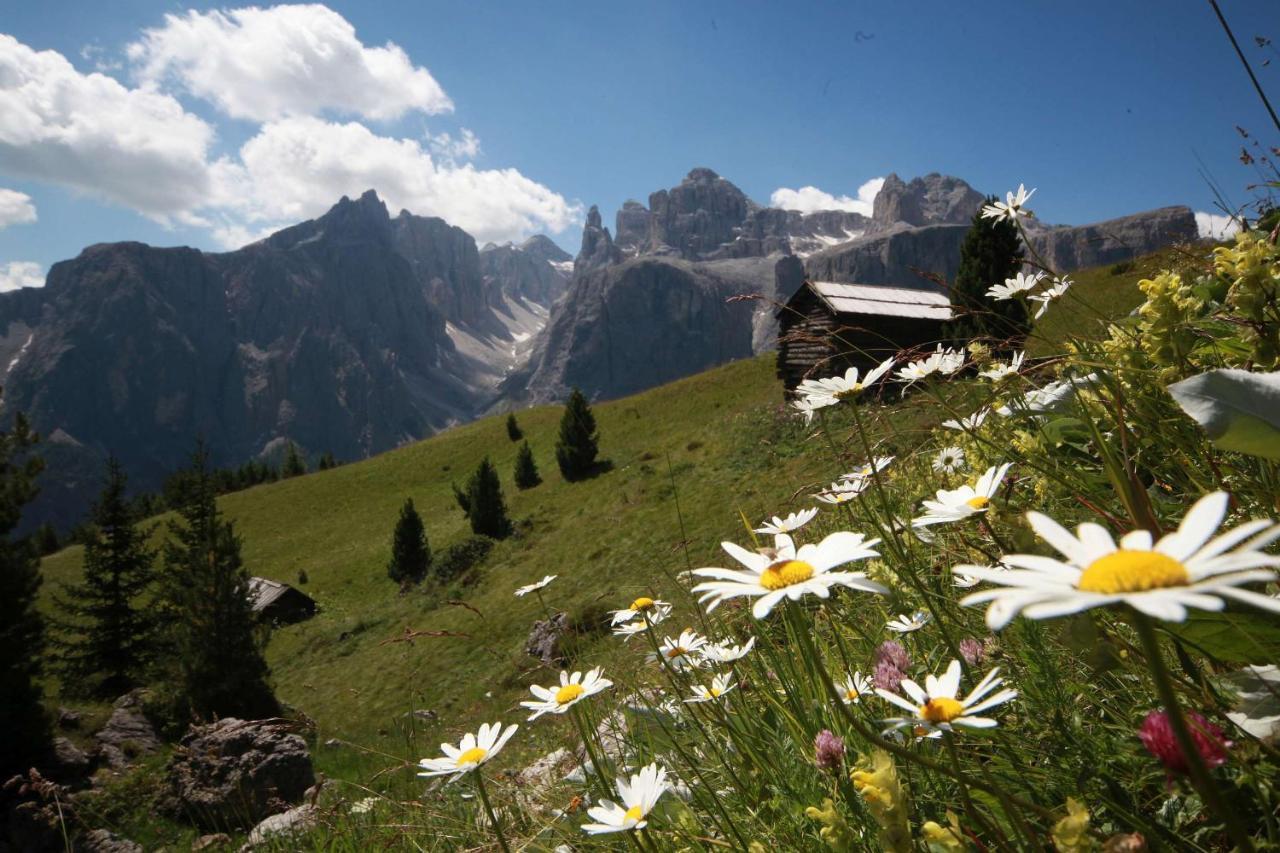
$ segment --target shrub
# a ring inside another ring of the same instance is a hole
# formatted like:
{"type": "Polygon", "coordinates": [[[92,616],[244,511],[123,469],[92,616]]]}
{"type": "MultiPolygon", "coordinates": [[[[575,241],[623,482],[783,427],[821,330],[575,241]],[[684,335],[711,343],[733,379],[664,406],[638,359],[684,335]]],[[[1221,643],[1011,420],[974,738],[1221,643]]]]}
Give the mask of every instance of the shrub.
{"type": "Polygon", "coordinates": [[[441,584],[448,583],[460,577],[484,561],[496,542],[488,536],[472,535],[447,547],[437,555],[433,569],[433,578],[441,584]]]}

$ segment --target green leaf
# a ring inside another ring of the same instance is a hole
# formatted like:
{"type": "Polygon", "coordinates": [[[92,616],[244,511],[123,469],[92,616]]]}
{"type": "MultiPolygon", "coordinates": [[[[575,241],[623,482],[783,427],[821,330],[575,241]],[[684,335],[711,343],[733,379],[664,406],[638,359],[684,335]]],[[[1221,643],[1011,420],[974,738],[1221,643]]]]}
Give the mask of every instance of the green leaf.
{"type": "Polygon", "coordinates": [[[1220,661],[1255,664],[1265,664],[1280,660],[1280,620],[1253,612],[1233,612],[1213,613],[1196,611],[1182,624],[1166,624],[1169,633],[1184,640],[1220,661]]]}
{"type": "Polygon", "coordinates": [[[1223,450],[1240,452],[1280,461],[1280,372],[1257,373],[1236,369],[1220,369],[1207,372],[1167,386],[1168,391],[1188,415],[1202,427],[1215,446],[1223,450]]]}

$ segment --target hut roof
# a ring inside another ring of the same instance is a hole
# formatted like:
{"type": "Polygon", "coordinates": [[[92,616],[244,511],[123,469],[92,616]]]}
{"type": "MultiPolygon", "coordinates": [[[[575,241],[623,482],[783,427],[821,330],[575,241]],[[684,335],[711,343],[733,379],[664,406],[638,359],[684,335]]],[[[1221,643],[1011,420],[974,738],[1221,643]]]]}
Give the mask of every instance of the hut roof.
{"type": "Polygon", "coordinates": [[[292,591],[306,598],[304,594],[287,584],[259,577],[251,577],[249,582],[253,611],[261,611],[267,608],[273,603],[292,591]]]}
{"type": "Polygon", "coordinates": [[[950,300],[946,294],[937,291],[878,285],[825,282],[807,282],[806,286],[813,291],[834,314],[855,314],[889,316],[935,320],[947,320],[951,318],[950,300]]]}

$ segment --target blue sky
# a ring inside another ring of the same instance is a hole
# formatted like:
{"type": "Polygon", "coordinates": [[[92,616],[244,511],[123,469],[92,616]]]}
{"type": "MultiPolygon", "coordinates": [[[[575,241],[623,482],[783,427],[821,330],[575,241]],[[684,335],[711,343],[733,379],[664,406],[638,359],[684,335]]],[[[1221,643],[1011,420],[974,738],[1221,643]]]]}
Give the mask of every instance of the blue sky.
{"type": "MultiPolygon", "coordinates": [[[[19,67],[29,80],[24,94],[0,77],[0,201],[0,270],[18,261],[31,276],[94,242],[136,239],[156,244],[224,248],[322,211],[340,195],[372,186],[394,203],[468,227],[483,243],[545,230],[574,252],[585,206],[598,203],[608,223],[621,202],[676,183],[692,166],[711,166],[762,204],[778,189],[813,186],[836,196],[854,196],[865,181],[894,171],[906,178],[934,170],[961,176],[982,191],[1001,192],[1023,182],[1038,188],[1034,208],[1045,221],[1080,223],[1169,204],[1214,210],[1201,162],[1237,205],[1259,175],[1239,163],[1239,124],[1280,145],[1207,3],[754,3],[677,2],[656,4],[335,2],[290,13],[272,7],[251,21],[230,12],[238,6],[125,1],[97,4],[47,2],[10,5],[0,23],[0,68],[19,67]],[[293,66],[279,60],[305,36],[312,45],[331,39],[345,59],[293,66]],[[45,114],[52,78],[71,105],[61,114],[45,114]],[[334,94],[372,67],[374,85],[334,94]],[[25,98],[21,122],[3,98],[25,98]],[[107,92],[95,71],[119,82],[107,92]]],[[[1254,44],[1255,34],[1278,38],[1274,0],[1222,0],[1222,6],[1266,86],[1280,99],[1280,53],[1254,44]]]]}

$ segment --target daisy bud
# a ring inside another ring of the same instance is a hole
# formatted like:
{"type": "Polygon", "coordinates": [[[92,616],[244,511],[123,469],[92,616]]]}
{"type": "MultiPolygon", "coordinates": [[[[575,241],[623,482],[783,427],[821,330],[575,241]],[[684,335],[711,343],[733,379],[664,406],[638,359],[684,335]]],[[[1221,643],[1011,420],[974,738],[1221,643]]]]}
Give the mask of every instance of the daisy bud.
{"type": "Polygon", "coordinates": [[[844,740],[829,730],[824,729],[817,734],[814,745],[815,749],[815,765],[821,770],[835,772],[842,765],[845,752],[844,740]]]}
{"type": "Polygon", "coordinates": [[[872,677],[872,681],[875,687],[893,692],[897,691],[906,674],[889,661],[882,661],[876,665],[872,677]]]}
{"type": "Polygon", "coordinates": [[[874,657],[877,664],[887,662],[903,673],[910,668],[910,658],[905,648],[899,641],[889,640],[882,643],[877,649],[874,657]]]}
{"type": "MultiPolygon", "coordinates": [[[[1168,713],[1164,711],[1152,711],[1145,718],[1138,731],[1138,736],[1149,752],[1154,756],[1171,772],[1184,774],[1188,772],[1187,758],[1179,747],[1168,713]]],[[[1226,762],[1228,749],[1233,746],[1220,729],[1198,713],[1187,710],[1184,714],[1189,732],[1202,761],[1210,769],[1218,767],[1226,762]]]]}
{"type": "Polygon", "coordinates": [[[985,657],[985,651],[984,644],[980,641],[974,638],[967,638],[959,642],[959,650],[966,663],[972,667],[981,663],[985,657]]]}

